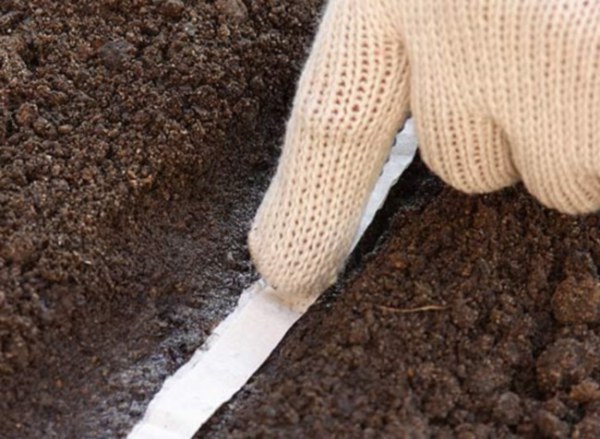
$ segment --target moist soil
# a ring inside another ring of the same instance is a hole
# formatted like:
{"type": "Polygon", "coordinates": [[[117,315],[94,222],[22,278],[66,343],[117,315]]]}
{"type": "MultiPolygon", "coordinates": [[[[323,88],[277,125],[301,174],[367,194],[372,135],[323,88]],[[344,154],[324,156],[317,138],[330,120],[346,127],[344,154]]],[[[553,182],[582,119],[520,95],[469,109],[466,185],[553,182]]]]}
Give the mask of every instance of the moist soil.
{"type": "Polygon", "coordinates": [[[188,358],[234,305],[241,290],[254,278],[245,245],[246,231],[275,164],[295,84],[316,23],[320,1],[240,0],[195,1],[155,0],[0,0],[0,438],[122,438],[138,418],[164,379],[188,358]]]}
{"type": "MultiPolygon", "coordinates": [[[[275,164],[295,83],[323,1],[247,0],[186,1],[174,0],[91,0],[87,1],[7,0],[0,3],[0,406],[1,438],[122,438],[140,416],[165,377],[186,361],[235,303],[240,290],[254,279],[245,244],[245,233],[275,164]]],[[[600,283],[600,216],[567,217],[539,206],[520,186],[487,196],[469,197],[444,186],[417,161],[401,181],[349,263],[343,278],[303,317],[256,376],[201,431],[197,437],[565,437],[600,438],[600,283]]]]}

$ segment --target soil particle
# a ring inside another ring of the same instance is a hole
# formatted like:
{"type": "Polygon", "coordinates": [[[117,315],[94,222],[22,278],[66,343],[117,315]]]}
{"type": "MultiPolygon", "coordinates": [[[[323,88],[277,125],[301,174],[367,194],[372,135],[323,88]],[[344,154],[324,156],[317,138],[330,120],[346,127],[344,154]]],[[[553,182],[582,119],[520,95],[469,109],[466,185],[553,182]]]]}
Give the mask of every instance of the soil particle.
{"type": "Polygon", "coordinates": [[[55,139],[57,135],[57,131],[55,126],[49,121],[42,117],[38,117],[33,124],[33,131],[37,134],[42,138],[51,139],[55,139]]]}
{"type": "Polygon", "coordinates": [[[248,16],[248,12],[247,8],[244,3],[240,0],[218,0],[215,2],[215,6],[219,12],[230,19],[235,22],[241,22],[245,20],[248,16]]]}
{"type": "Polygon", "coordinates": [[[165,0],[161,6],[161,12],[165,15],[172,18],[180,18],[183,13],[185,9],[185,4],[180,0],[165,0]]]}
{"type": "Polygon", "coordinates": [[[490,394],[498,389],[508,385],[510,381],[510,377],[506,375],[506,368],[501,360],[486,359],[483,363],[469,373],[466,383],[470,392],[474,394],[490,394]]]}
{"type": "Polygon", "coordinates": [[[451,316],[454,324],[458,327],[464,330],[468,329],[472,327],[476,324],[479,314],[477,309],[468,305],[465,301],[460,301],[453,307],[451,316]]]}
{"type": "Polygon", "coordinates": [[[566,388],[579,383],[590,376],[599,363],[599,353],[589,344],[570,338],[561,338],[546,348],[538,358],[536,367],[537,373],[537,381],[540,388],[546,391],[551,392],[566,388]]]}
{"type": "Polygon", "coordinates": [[[493,412],[494,416],[498,421],[512,426],[518,424],[522,415],[522,409],[519,395],[509,391],[501,394],[498,398],[493,412]]]}
{"type": "Polygon", "coordinates": [[[600,321],[600,282],[597,277],[589,274],[581,279],[569,277],[558,285],[552,299],[552,307],[555,319],[564,324],[580,322],[586,322],[591,323],[600,321]]]}
{"type": "Polygon", "coordinates": [[[566,438],[569,434],[569,426],[563,421],[553,414],[545,410],[539,410],[535,417],[536,424],[542,436],[548,438],[566,438]]]}
{"type": "Polygon", "coordinates": [[[21,125],[25,127],[32,125],[33,121],[37,119],[38,115],[38,110],[36,104],[25,103],[20,106],[15,115],[15,120],[21,125]]]}
{"type": "Polygon", "coordinates": [[[435,418],[444,419],[455,406],[460,392],[459,380],[451,373],[447,370],[436,367],[434,364],[423,364],[416,373],[411,373],[412,377],[410,381],[412,388],[417,389],[424,395],[422,402],[427,411],[435,418]]]}
{"type": "Polygon", "coordinates": [[[575,427],[572,435],[573,439],[588,439],[596,438],[600,437],[600,413],[593,413],[585,416],[575,427]]]}
{"type": "Polygon", "coordinates": [[[579,403],[585,403],[600,400],[600,385],[595,381],[593,379],[587,378],[580,383],[572,387],[569,395],[572,400],[579,403]]]}
{"type": "Polygon", "coordinates": [[[120,39],[115,41],[110,41],[101,46],[98,51],[98,55],[104,65],[110,69],[123,69],[126,65],[132,58],[136,52],[136,49],[134,45],[123,39],[120,39]]]}
{"type": "Polygon", "coordinates": [[[26,42],[21,36],[4,36],[0,35],[0,80],[7,83],[13,83],[25,80],[29,77],[31,73],[22,55],[26,47],[26,42]]]}

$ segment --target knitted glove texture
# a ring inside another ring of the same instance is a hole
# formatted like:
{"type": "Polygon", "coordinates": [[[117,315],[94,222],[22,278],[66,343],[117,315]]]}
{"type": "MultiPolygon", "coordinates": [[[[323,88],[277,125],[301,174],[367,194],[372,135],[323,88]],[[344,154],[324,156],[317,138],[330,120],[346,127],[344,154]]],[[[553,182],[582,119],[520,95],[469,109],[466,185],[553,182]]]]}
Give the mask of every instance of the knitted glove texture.
{"type": "Polygon", "coordinates": [[[283,300],[291,304],[303,303],[333,283],[350,249],[364,206],[386,159],[394,135],[411,111],[415,120],[422,158],[434,172],[450,185],[469,193],[490,192],[522,180],[529,191],[545,205],[573,214],[597,210],[600,206],[600,2],[588,0],[329,0],[310,55],[300,79],[278,169],[258,211],[249,236],[250,252],[260,273],[283,300]]]}

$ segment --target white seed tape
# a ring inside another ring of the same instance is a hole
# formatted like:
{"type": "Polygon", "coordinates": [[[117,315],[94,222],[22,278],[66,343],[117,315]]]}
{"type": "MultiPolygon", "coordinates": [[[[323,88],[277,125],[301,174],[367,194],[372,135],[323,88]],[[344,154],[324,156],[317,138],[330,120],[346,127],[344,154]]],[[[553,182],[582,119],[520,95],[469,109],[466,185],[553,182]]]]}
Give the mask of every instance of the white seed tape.
{"type": "MultiPolygon", "coordinates": [[[[128,439],[189,439],[213,414],[219,407],[228,401],[251,377],[266,360],[292,326],[304,313],[310,304],[304,309],[288,309],[275,299],[270,288],[260,279],[241,294],[237,307],[215,330],[202,347],[197,350],[191,359],[166,381],[150,403],[144,417],[129,434],[128,439]]],[[[410,119],[397,137],[391,152],[365,210],[354,244],[356,244],[382,205],[390,189],[413,159],[417,145],[413,124],[410,119]]]]}
{"type": "Polygon", "coordinates": [[[132,439],[179,439],[192,437],[197,430],[221,405],[229,400],[247,381],[268,357],[284,336],[290,327],[301,317],[302,313],[289,310],[279,304],[269,296],[267,285],[259,281],[243,293],[236,308],[215,330],[204,346],[197,350],[191,360],[183,366],[171,377],[166,380],[162,388],[151,402],[143,419],[128,436],[132,439]]]}
{"type": "Polygon", "coordinates": [[[372,221],[375,215],[383,204],[392,186],[394,186],[402,174],[413,160],[417,149],[417,142],[413,120],[409,118],[406,122],[402,131],[397,135],[389,157],[370,197],[362,217],[352,249],[354,248],[372,221]]]}

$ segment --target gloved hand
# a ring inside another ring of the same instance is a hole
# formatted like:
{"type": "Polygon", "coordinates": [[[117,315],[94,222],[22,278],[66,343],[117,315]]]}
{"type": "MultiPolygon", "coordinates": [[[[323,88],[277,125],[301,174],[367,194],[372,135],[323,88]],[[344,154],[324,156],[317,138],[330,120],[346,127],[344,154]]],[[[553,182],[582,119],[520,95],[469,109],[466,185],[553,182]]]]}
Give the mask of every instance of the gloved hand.
{"type": "Polygon", "coordinates": [[[302,303],[333,283],[348,253],[364,207],[388,153],[392,140],[410,111],[414,117],[423,161],[447,183],[470,194],[496,190],[522,179],[528,190],[545,205],[573,214],[592,211],[600,208],[600,2],[581,0],[330,0],[298,87],[279,166],[257,214],[249,236],[250,251],[257,268],[281,299],[292,305],[302,303]]]}

